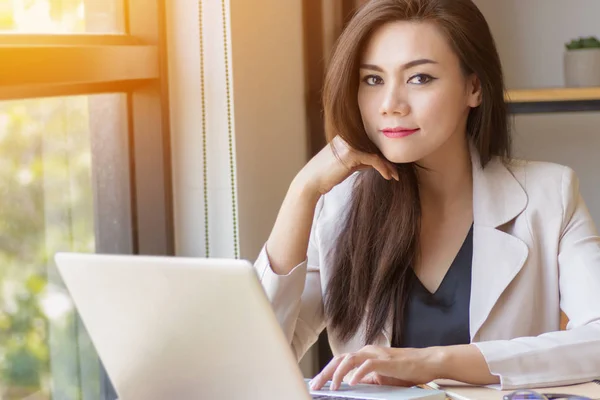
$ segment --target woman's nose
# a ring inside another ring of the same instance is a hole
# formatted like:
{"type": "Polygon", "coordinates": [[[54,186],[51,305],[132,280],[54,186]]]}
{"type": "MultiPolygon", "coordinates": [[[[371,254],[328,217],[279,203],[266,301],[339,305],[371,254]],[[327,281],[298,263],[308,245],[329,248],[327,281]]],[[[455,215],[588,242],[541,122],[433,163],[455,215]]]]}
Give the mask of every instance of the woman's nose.
{"type": "Polygon", "coordinates": [[[410,113],[410,107],[408,103],[399,89],[389,89],[383,99],[380,109],[380,113],[383,115],[398,115],[402,116],[406,115],[410,113]]]}

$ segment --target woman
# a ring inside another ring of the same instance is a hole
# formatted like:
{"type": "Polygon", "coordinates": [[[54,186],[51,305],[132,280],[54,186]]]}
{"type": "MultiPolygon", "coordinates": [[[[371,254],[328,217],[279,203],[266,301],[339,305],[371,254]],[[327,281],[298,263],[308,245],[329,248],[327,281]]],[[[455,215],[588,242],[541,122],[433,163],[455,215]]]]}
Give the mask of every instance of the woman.
{"type": "Polygon", "coordinates": [[[576,383],[600,377],[600,239],[579,193],[578,182],[572,170],[559,165],[510,160],[510,142],[501,65],[489,27],[472,0],[370,0],[358,11],[340,38],[329,67],[324,90],[324,108],[329,144],[294,177],[272,232],[255,266],[283,329],[299,360],[326,326],[335,358],[311,383],[316,390],[331,378],[333,390],[343,381],[409,385],[445,378],[476,384],[501,383],[503,389],[576,383]],[[570,319],[567,331],[559,331],[560,308],[570,319]]]}

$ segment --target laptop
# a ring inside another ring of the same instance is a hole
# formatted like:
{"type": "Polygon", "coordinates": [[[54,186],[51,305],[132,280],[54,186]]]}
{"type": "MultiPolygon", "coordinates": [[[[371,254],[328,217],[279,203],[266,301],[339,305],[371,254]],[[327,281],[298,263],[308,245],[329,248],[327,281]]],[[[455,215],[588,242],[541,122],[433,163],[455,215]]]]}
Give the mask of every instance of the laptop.
{"type": "Polygon", "coordinates": [[[409,399],[444,399],[444,392],[417,388],[402,388],[371,385],[344,386],[338,391],[324,390],[309,392],[308,382],[302,375],[292,351],[277,321],[252,265],[242,260],[147,256],[104,255],[69,253],[56,253],[56,264],[107,373],[121,400],[207,399],[306,400],[313,398],[332,400],[337,398],[402,400],[409,399]]]}

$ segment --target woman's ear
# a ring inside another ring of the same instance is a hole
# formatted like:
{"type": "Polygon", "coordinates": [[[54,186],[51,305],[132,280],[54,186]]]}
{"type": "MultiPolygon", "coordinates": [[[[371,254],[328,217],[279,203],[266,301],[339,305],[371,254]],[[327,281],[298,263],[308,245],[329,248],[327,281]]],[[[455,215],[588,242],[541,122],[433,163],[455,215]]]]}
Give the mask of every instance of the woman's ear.
{"type": "Polygon", "coordinates": [[[482,93],[481,82],[479,78],[478,78],[476,74],[471,74],[467,79],[468,100],[467,103],[470,108],[475,108],[481,105],[482,99],[482,93]]]}

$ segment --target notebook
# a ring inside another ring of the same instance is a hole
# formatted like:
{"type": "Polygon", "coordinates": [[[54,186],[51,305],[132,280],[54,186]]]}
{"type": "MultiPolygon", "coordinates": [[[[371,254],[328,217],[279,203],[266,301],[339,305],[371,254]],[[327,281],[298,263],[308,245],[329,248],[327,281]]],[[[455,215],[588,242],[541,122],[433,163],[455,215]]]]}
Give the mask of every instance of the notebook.
{"type": "MultiPolygon", "coordinates": [[[[503,391],[488,387],[475,386],[459,382],[447,380],[437,380],[427,385],[433,389],[445,391],[448,398],[455,400],[502,400],[504,395],[511,393],[514,390],[503,391]]],[[[592,399],[600,399],[600,379],[592,382],[582,384],[565,386],[541,388],[539,389],[532,389],[539,393],[562,393],[588,397],[592,399]]]]}

